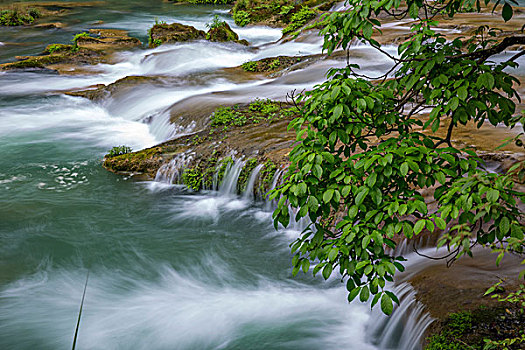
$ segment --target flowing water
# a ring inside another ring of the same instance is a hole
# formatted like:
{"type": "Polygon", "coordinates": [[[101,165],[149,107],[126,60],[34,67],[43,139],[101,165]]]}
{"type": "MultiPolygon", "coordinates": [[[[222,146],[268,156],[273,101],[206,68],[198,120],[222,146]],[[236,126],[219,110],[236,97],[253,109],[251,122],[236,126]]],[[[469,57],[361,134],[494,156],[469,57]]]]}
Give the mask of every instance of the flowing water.
{"type": "MultiPolygon", "coordinates": [[[[196,194],[171,184],[177,177],[177,164],[168,165],[157,175],[157,182],[147,183],[112,174],[101,168],[101,158],[111,146],[124,144],[140,150],[187,130],[169,124],[164,110],[182,99],[216,91],[278,94],[321,80],[331,60],[268,87],[274,80],[240,83],[223,78],[154,87],[140,86],[128,94],[96,103],[82,98],[65,96],[60,91],[111,82],[130,74],[182,77],[194,73],[210,74],[223,67],[234,66],[251,59],[276,55],[320,53],[320,40],[279,45],[270,43],[281,37],[278,29],[259,27],[242,29],[233,26],[240,36],[262,47],[256,51],[235,45],[197,42],[123,53],[121,63],[96,67],[98,72],[88,76],[61,76],[47,72],[0,72],[0,349],[68,349],[71,345],[86,275],[90,271],[77,349],[417,349],[419,337],[430,321],[421,310],[413,307],[414,297],[408,286],[396,287],[404,298],[395,318],[387,319],[361,303],[346,303],[346,292],[337,278],[327,281],[305,275],[292,278],[289,246],[301,228],[275,231],[271,219],[271,204],[253,200],[250,194],[234,195],[240,161],[231,167],[217,190],[196,194]]],[[[92,21],[103,20],[105,27],[126,29],[143,40],[156,15],[167,22],[180,21],[203,29],[214,13],[228,19],[225,7],[185,7],[156,2],[112,0],[103,7],[80,10],[68,18],[68,29],[46,31],[27,28],[1,29],[0,42],[24,41],[26,46],[5,45],[0,48],[0,60],[6,61],[17,54],[37,54],[48,42],[66,42],[74,32],[89,28],[92,21]]],[[[253,186],[257,173],[252,174],[248,187],[253,186]]]]}

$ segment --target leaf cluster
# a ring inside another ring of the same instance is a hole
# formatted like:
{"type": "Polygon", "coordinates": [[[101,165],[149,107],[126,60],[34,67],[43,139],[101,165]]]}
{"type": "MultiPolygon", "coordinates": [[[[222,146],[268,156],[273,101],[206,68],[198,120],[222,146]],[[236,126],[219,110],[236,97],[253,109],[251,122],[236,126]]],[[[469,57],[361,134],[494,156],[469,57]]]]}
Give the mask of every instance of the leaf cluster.
{"type": "MultiPolygon", "coordinates": [[[[525,37],[507,38],[498,43],[482,29],[468,39],[447,41],[435,28],[439,25],[435,17],[443,13],[452,16],[469,4],[463,1],[407,1],[405,9],[399,0],[349,0],[350,10],[325,16],[324,47],[329,54],[338,48],[346,49],[356,40],[372,46],[392,60],[392,69],[374,80],[359,73],[359,66],[349,62],[345,68],[330,70],[326,81],[298,97],[301,114],[289,124],[297,132],[297,143],[290,155],[291,164],[282,185],[273,192],[270,198],[279,200],[274,215],[275,224],[289,225],[290,221],[308,217],[312,223],[292,245],[294,274],[301,270],[308,271],[312,263],[314,275],[320,271],[326,280],[335,271],[347,281],[348,299],[372,300],[372,307],[380,301],[382,311],[389,315],[397,299],[386,287],[398,271],[403,271],[403,257],[392,254],[399,237],[410,239],[425,232],[443,234],[439,244],[450,251],[445,257],[450,263],[464,254],[472,255],[472,247],[477,244],[496,248],[510,245],[517,252],[523,253],[523,216],[517,207],[524,194],[515,190],[512,176],[486,173],[482,161],[473,149],[455,147],[452,136],[456,126],[472,123],[479,128],[485,123],[514,127],[518,121],[515,100],[521,100],[514,87],[518,80],[508,72],[517,65],[513,59],[496,61],[490,59],[514,42],[525,42],[525,37]],[[383,12],[392,17],[413,19],[410,38],[399,46],[396,55],[386,52],[374,38],[374,33],[380,33],[381,22],[377,19],[383,12]],[[423,194],[427,189],[439,207],[432,210],[423,194]]],[[[478,1],[469,3],[479,12],[481,5],[478,1]]]]}

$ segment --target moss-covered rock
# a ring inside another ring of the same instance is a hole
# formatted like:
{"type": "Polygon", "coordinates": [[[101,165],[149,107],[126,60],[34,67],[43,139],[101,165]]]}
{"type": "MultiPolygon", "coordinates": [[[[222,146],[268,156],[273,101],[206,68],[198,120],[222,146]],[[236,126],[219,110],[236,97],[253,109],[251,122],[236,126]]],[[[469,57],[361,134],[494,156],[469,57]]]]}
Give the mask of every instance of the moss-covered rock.
{"type": "MultiPolygon", "coordinates": [[[[505,349],[523,349],[525,346],[525,314],[522,309],[513,305],[503,305],[491,307],[483,307],[467,312],[452,313],[443,321],[439,325],[440,330],[428,338],[425,350],[470,350],[474,349],[479,350],[484,349],[488,340],[495,341],[502,341],[506,339],[518,339],[512,344],[505,349]]],[[[500,347],[488,347],[488,349],[500,349],[500,347]]]]}
{"type": "Polygon", "coordinates": [[[229,25],[225,22],[221,22],[216,25],[211,27],[206,34],[206,39],[211,41],[218,42],[228,42],[230,41],[240,43],[244,45],[250,45],[246,40],[239,40],[238,34],[233,31],[229,25]]]}
{"type": "Polygon", "coordinates": [[[54,69],[61,73],[73,74],[81,65],[91,65],[101,63],[108,63],[113,61],[113,53],[119,50],[128,49],[142,45],[139,39],[128,36],[126,31],[122,30],[104,29],[91,29],[90,31],[77,34],[72,41],[73,45],[65,44],[52,44],[47,46],[43,54],[39,56],[19,56],[15,58],[19,61],[2,64],[0,64],[0,69],[5,70],[17,69],[40,68],[54,69]]]}
{"type": "Polygon", "coordinates": [[[247,72],[260,73],[268,73],[277,71],[285,69],[294,65],[304,60],[304,57],[282,56],[272,57],[266,58],[256,61],[252,61],[246,62],[241,65],[242,69],[247,72]]]}
{"type": "Polygon", "coordinates": [[[181,42],[199,39],[205,39],[206,35],[204,31],[196,29],[195,27],[178,23],[167,24],[165,23],[156,23],[149,31],[149,47],[153,48],[158,46],[162,44],[171,43],[181,42]]]}
{"type": "Polygon", "coordinates": [[[154,147],[143,150],[114,156],[106,155],[103,161],[103,166],[110,171],[118,173],[137,173],[149,175],[154,177],[156,171],[162,162],[162,158],[161,155],[163,151],[163,147],[154,147]]]}

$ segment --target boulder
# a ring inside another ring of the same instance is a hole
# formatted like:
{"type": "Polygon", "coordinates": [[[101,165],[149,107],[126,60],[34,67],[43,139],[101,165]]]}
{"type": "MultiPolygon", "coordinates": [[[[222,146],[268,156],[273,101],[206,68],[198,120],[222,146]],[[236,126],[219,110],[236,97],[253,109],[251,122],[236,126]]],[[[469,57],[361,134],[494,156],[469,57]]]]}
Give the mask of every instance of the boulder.
{"type": "Polygon", "coordinates": [[[153,48],[158,46],[162,44],[171,43],[182,42],[192,40],[201,39],[205,39],[206,33],[191,26],[185,25],[178,23],[174,23],[170,24],[160,23],[161,24],[156,24],[150,29],[149,34],[149,47],[153,48]]]}
{"type": "Polygon", "coordinates": [[[206,34],[206,39],[211,41],[220,42],[226,42],[231,41],[243,44],[244,45],[250,44],[245,40],[239,40],[238,34],[233,31],[229,25],[225,22],[220,22],[218,25],[212,26],[206,34]]]}

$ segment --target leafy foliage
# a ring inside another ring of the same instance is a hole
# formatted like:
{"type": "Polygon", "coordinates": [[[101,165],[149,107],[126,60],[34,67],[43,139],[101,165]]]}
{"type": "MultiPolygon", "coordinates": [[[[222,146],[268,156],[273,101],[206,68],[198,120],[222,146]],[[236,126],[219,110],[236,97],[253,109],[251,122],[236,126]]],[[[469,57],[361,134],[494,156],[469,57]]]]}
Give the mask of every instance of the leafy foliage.
{"type": "Polygon", "coordinates": [[[310,20],[315,17],[316,11],[304,5],[300,10],[292,15],[289,25],[282,30],[283,34],[287,34],[292,32],[302,27],[310,20]]]}
{"type": "Polygon", "coordinates": [[[113,157],[121,155],[130,153],[132,152],[132,148],[127,146],[116,146],[109,150],[107,155],[105,156],[108,157],[113,157]]]}
{"type": "Polygon", "coordinates": [[[40,18],[41,14],[39,10],[34,8],[30,8],[24,11],[15,8],[13,9],[0,10],[0,26],[16,26],[27,25],[33,23],[35,19],[40,18]]]}
{"type": "Polygon", "coordinates": [[[241,66],[243,70],[250,72],[255,72],[257,69],[257,62],[253,61],[250,61],[243,63],[241,66]]]}
{"type": "Polygon", "coordinates": [[[251,22],[250,19],[250,15],[248,12],[240,10],[240,11],[235,12],[233,15],[233,17],[235,24],[242,27],[247,25],[251,22]]]}
{"type": "MultiPolygon", "coordinates": [[[[324,47],[329,55],[338,48],[345,50],[356,40],[371,46],[392,60],[393,69],[379,77],[364,76],[355,71],[360,67],[350,63],[343,69],[330,69],[327,81],[297,97],[302,114],[289,125],[297,131],[297,144],[290,154],[291,163],[283,185],[272,193],[271,198],[280,199],[274,214],[275,224],[288,225],[291,219],[309,218],[312,223],[293,244],[293,274],[308,270],[311,263],[315,264],[313,271],[328,279],[335,270],[346,280],[349,302],[358,297],[363,303],[371,298],[372,307],[379,302],[384,313],[390,314],[398,300],[387,288],[386,282],[392,281],[397,271],[403,271],[403,257],[393,255],[397,235],[410,239],[426,231],[444,233],[439,243],[451,251],[446,257],[450,263],[464,254],[472,255],[471,247],[477,244],[499,249],[510,246],[513,251],[523,253],[523,215],[517,207],[524,194],[515,189],[511,175],[490,174],[483,170],[483,162],[473,149],[455,147],[451,140],[455,127],[472,122],[479,128],[485,123],[514,127],[518,121],[514,99],[520,99],[513,86],[519,81],[509,73],[518,54],[504,61],[490,61],[491,57],[513,44],[525,42],[525,36],[509,36],[498,42],[483,35],[486,29],[482,28],[469,38],[448,41],[436,28],[440,24],[435,18],[443,13],[451,17],[466,6],[462,0],[407,1],[405,9],[398,0],[381,1],[349,0],[349,11],[332,13],[325,18],[324,47]],[[411,37],[398,47],[398,55],[388,54],[372,36],[380,31],[382,14],[412,20],[411,37]],[[429,188],[439,209],[431,210],[422,194],[429,188]],[[436,133],[441,129],[446,129],[446,137],[436,133]]],[[[478,0],[474,9],[481,12],[481,4],[478,0]]]]}
{"type": "Polygon", "coordinates": [[[220,19],[220,17],[216,14],[211,22],[207,23],[206,24],[206,28],[211,29],[219,28],[220,27],[225,25],[226,23],[225,21],[220,19]]]}
{"type": "Polygon", "coordinates": [[[86,32],[82,32],[77,34],[76,34],[72,40],[73,44],[73,51],[78,50],[78,40],[82,38],[90,37],[90,34],[86,32]]]}
{"type": "Polygon", "coordinates": [[[224,107],[217,108],[211,116],[211,126],[214,127],[223,126],[226,128],[230,126],[243,126],[248,123],[252,123],[256,124],[265,121],[272,121],[273,118],[289,117],[295,114],[292,108],[281,108],[279,104],[269,99],[255,99],[245,108],[241,108],[240,106],[224,107]]]}

